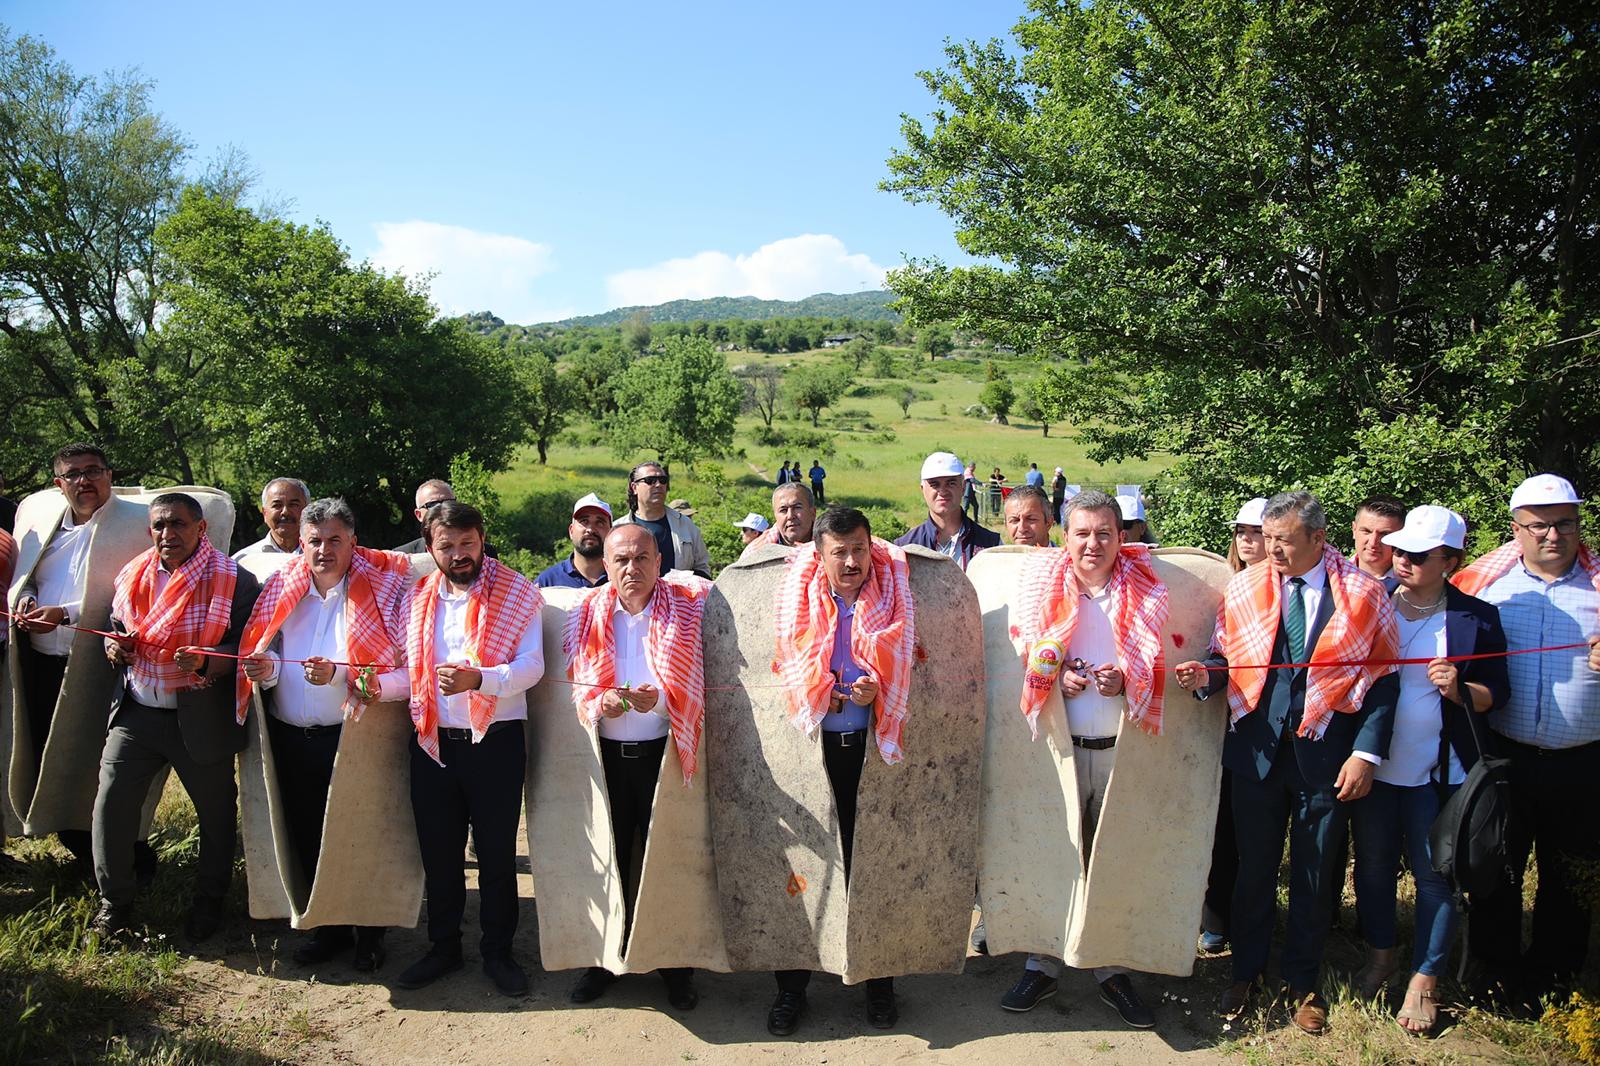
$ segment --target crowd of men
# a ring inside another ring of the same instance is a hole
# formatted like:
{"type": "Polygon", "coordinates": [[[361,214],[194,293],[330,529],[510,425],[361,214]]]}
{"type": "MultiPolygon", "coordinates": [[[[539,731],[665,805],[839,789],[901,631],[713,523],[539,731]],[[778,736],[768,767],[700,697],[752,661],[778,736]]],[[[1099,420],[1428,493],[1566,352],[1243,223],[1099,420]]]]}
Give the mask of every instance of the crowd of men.
{"type": "MultiPolygon", "coordinates": [[[[362,545],[352,510],[289,476],[270,480],[259,501],[268,535],[229,557],[212,546],[203,504],[190,492],[159,493],[148,505],[148,547],[114,560],[91,556],[97,524],[119,504],[107,455],[80,443],[55,454],[51,471],[66,503],[24,570],[9,531],[0,536],[0,583],[7,587],[9,684],[40,761],[77,657],[101,655],[111,668],[91,822],[59,828],[61,843],[91,869],[102,900],[90,934],[108,944],[134,926],[137,895],[154,870],[141,816],[152,783],[171,767],[195,803],[201,846],[186,934],[201,941],[222,927],[239,823],[235,768],[252,706],[264,707],[297,862],[313,877],[340,730],[373,703],[409,706],[411,807],[425,876],[428,952],[397,975],[400,987],[420,988],[463,966],[464,854],[470,832],[478,868],[481,967],[501,993],[525,994],[528,978],[511,953],[519,915],[515,858],[527,763],[524,694],[545,676],[539,589],[583,590],[562,669],[591,690],[579,707],[597,733],[616,839],[643,842],[666,747],[693,773],[699,617],[711,573],[703,537],[654,461],[630,470],[622,514],[593,492],[572,504],[569,555],[531,581],[494,559],[482,516],[436,479],[416,489],[419,539],[388,552],[362,545]],[[69,629],[103,620],[113,634],[103,640],[69,629]],[[288,557],[260,579],[252,556],[288,557]],[[102,595],[90,572],[116,573],[102,595]],[[432,559],[419,581],[412,555],[432,559]]],[[[1223,788],[1200,946],[1232,949],[1232,979],[1218,1010],[1235,1019],[1261,994],[1272,944],[1279,868],[1289,842],[1288,915],[1278,969],[1301,1031],[1327,1028],[1322,959],[1353,836],[1359,921],[1369,954],[1356,985],[1374,996],[1398,973],[1394,893],[1403,855],[1417,883],[1416,936],[1398,1023],[1418,1034],[1438,1024],[1439,987],[1460,923],[1456,900],[1432,867],[1427,831],[1443,805],[1485,755],[1511,761],[1511,878],[1472,907],[1466,949],[1474,991],[1503,1003],[1526,1002],[1572,985],[1585,964],[1592,907],[1582,888],[1600,857],[1592,782],[1600,773],[1600,562],[1582,542],[1578,494],[1565,478],[1545,473],[1526,479],[1509,498],[1509,541],[1467,566],[1465,522],[1448,508],[1373,497],[1356,511],[1351,559],[1330,545],[1324,507],[1308,492],[1288,491],[1241,506],[1228,555],[1236,571],[1222,598],[1212,647],[1169,673],[1196,700],[1226,705],[1223,788]],[[1522,872],[1532,851],[1539,866],[1530,944],[1521,943],[1522,872]]],[[[792,596],[826,605],[801,616],[832,619],[823,635],[778,631],[795,717],[821,723],[826,769],[840,812],[846,878],[864,737],[893,748],[904,687],[904,545],[925,547],[963,568],[1002,538],[968,514],[973,468],[951,453],[933,453],[919,472],[928,518],[887,546],[850,507],[820,508],[824,470],[784,478],[772,494],[772,514],[746,516],[746,556],[773,545],[792,549],[792,596]]],[[[1024,662],[1034,704],[1055,684],[1065,703],[1090,837],[1113,769],[1119,724],[1158,707],[1166,590],[1151,568],[1144,499],[1134,485],[1110,494],[1063,484],[1053,496],[1036,469],[1004,501],[1004,533],[1013,545],[1049,549],[1058,522],[1062,545],[1037,596],[1040,623],[1024,662]]],[[[294,955],[309,967],[349,951],[359,972],[384,965],[383,928],[342,924],[315,929],[294,955]]],[[[1057,990],[1062,961],[1036,953],[1000,1005],[1024,1012],[1057,990]]],[[[1103,1000],[1131,1027],[1156,1023],[1125,969],[1095,968],[1103,1000]]],[[[782,1036],[799,1026],[809,971],[780,971],[767,1027],[782,1036]]],[[[888,1028],[898,1017],[892,978],[866,982],[868,1021],[888,1028]]],[[[662,969],[668,1001],[682,1011],[697,1003],[692,970],[662,969]]],[[[570,992],[575,1003],[600,998],[615,976],[596,966],[570,992]]],[[[619,845],[629,922],[640,872],[619,845]]]]}

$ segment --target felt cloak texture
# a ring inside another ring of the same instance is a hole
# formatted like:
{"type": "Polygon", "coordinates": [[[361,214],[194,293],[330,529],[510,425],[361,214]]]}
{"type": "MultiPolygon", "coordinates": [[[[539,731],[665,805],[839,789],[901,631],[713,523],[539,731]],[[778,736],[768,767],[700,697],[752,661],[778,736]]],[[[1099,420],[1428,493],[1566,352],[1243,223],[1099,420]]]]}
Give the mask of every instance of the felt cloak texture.
{"type": "MultiPolygon", "coordinates": [[[[2,731],[9,747],[6,798],[9,805],[7,821],[32,837],[62,830],[89,830],[117,674],[106,659],[103,637],[76,632],[48,736],[35,737],[28,721],[19,664],[19,630],[13,625],[7,645],[9,706],[2,731]],[[42,745],[42,758],[35,773],[35,756],[42,745]]],[[[225,552],[236,516],[230,495],[210,487],[176,486],[157,490],[118,486],[97,515],[90,543],[82,615],[74,624],[97,630],[109,630],[115,576],[125,564],[153,545],[148,527],[149,503],[157,496],[171,491],[194,495],[206,515],[208,540],[225,552]]],[[[8,610],[16,610],[22,586],[29,583],[43,551],[58,529],[69,505],[65,497],[53,488],[26,496],[19,506],[14,535],[18,545],[18,561],[11,589],[7,591],[8,610]]],[[[161,773],[155,781],[145,810],[144,828],[146,832],[167,776],[161,773]]]]}
{"type": "MultiPolygon", "coordinates": [[[[661,967],[692,967],[725,972],[730,969],[725,949],[712,858],[708,783],[715,771],[707,766],[704,735],[699,750],[699,770],[686,786],[675,744],[668,743],[661,763],[631,930],[624,950],[625,916],[620,861],[614,840],[596,729],[578,720],[575,686],[567,683],[563,636],[568,610],[575,606],[583,589],[547,588],[542,616],[546,678],[528,692],[529,758],[526,783],[528,840],[538,912],[541,961],[547,971],[600,965],[616,973],[642,973],[661,967]]],[[[708,670],[714,649],[705,648],[708,670]]]]}
{"type": "MultiPolygon", "coordinates": [[[[1191,974],[1216,816],[1226,706],[1222,701],[1197,702],[1168,676],[1161,736],[1150,736],[1124,717],[1118,734],[1115,763],[1091,853],[1086,856],[1072,746],[1059,685],[1041,710],[1037,741],[1018,708],[1024,669],[1011,633],[1020,572],[1032,548],[1006,547],[978,554],[967,569],[980,600],[988,670],[988,717],[984,760],[979,892],[990,953],[1026,951],[1052,955],[1075,967],[1122,966],[1145,973],[1191,974]]],[[[1204,657],[1231,570],[1223,558],[1194,548],[1164,548],[1152,552],[1155,572],[1170,590],[1171,615],[1162,636],[1167,666],[1204,657]]]]}
{"type": "Polygon", "coordinates": [[[718,885],[729,964],[734,970],[811,969],[840,974],[848,985],[877,977],[926,972],[960,972],[965,957],[976,862],[979,790],[985,707],[982,633],[974,587],[952,560],[922,548],[907,547],[918,651],[911,674],[910,707],[902,735],[903,762],[890,766],[869,743],[860,787],[850,883],[845,883],[837,810],[825,771],[819,729],[807,736],[790,723],[774,666],[774,601],[791,549],[771,545],[722,570],[707,603],[704,626],[707,703],[705,742],[718,885]]]}

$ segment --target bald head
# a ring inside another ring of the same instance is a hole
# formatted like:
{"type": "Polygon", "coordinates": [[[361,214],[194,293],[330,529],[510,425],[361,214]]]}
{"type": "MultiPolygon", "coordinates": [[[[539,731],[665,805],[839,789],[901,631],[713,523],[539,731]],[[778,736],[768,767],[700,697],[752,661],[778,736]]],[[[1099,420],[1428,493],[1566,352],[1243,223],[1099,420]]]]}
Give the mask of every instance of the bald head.
{"type": "Polygon", "coordinates": [[[635,615],[648,603],[660,574],[660,553],[653,534],[643,526],[631,523],[613,527],[604,542],[604,564],[610,584],[617,589],[619,600],[626,611],[635,615]]]}

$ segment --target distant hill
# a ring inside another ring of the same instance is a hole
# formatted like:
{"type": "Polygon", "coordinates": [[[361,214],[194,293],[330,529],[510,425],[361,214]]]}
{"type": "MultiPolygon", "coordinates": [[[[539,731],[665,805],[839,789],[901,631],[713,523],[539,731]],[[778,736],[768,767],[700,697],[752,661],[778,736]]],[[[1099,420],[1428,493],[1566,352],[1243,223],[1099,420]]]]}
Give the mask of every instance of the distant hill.
{"type": "Polygon", "coordinates": [[[559,327],[602,326],[617,325],[642,311],[651,323],[736,320],[767,320],[777,318],[820,317],[899,321],[901,317],[886,305],[896,297],[888,291],[877,290],[846,294],[821,293],[797,301],[766,300],[753,297],[722,297],[700,300],[680,300],[649,307],[624,307],[597,314],[541,324],[559,327]]]}

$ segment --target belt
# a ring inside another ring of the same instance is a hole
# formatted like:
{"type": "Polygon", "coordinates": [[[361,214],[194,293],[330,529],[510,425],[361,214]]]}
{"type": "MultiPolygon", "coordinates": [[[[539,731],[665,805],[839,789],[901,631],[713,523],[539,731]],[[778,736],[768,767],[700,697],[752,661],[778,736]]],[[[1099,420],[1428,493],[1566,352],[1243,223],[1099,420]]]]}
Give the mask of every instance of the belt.
{"type": "Polygon", "coordinates": [[[823,743],[830,743],[834,746],[843,748],[861,746],[865,741],[868,731],[864,729],[852,731],[822,731],[823,743]]]}
{"type": "Polygon", "coordinates": [[[614,752],[623,759],[637,759],[664,753],[665,744],[668,739],[665,735],[659,738],[640,741],[625,741],[602,737],[600,741],[603,748],[614,752]]]}
{"type": "Polygon", "coordinates": [[[1495,738],[1504,745],[1529,753],[1542,756],[1562,755],[1580,752],[1586,749],[1595,749],[1600,750],[1600,741],[1592,741],[1563,748],[1553,748],[1541,747],[1514,740],[1499,733],[1494,733],[1495,738]]]}
{"type": "Polygon", "coordinates": [[[1098,737],[1082,737],[1074,735],[1071,739],[1073,746],[1087,750],[1107,750],[1113,748],[1116,743],[1116,736],[1098,737]]]}
{"type": "Polygon", "coordinates": [[[334,724],[302,726],[287,722],[274,716],[269,719],[273,727],[295,733],[299,733],[311,737],[339,732],[342,728],[342,722],[334,724]]]}
{"type": "MultiPolygon", "coordinates": [[[[471,741],[473,737],[472,729],[467,728],[439,727],[437,731],[439,739],[457,741],[471,741]]],[[[526,725],[522,720],[504,720],[491,723],[483,735],[487,736],[506,728],[526,725]]]]}

